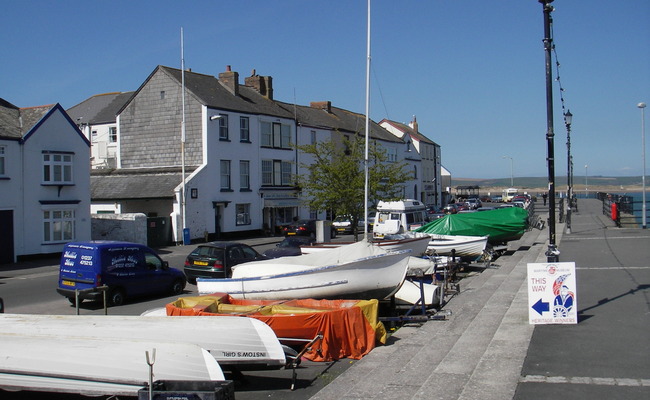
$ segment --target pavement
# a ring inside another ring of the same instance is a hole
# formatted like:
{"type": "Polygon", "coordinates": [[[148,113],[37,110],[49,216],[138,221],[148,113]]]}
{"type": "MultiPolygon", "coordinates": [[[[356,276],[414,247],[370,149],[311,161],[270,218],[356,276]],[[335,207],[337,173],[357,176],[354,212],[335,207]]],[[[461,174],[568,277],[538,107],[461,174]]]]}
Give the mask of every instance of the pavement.
{"type": "MultiPolygon", "coordinates": [[[[650,399],[650,232],[642,229],[617,228],[612,220],[602,214],[601,202],[594,199],[580,200],[579,211],[572,214],[571,234],[564,233],[565,224],[556,224],[556,241],[561,252],[560,262],[576,262],[576,292],[579,322],[573,325],[529,325],[528,317],[527,263],[546,262],[545,252],[548,245],[548,228],[530,230],[518,241],[509,243],[510,254],[499,259],[483,271],[460,281],[460,293],[449,300],[444,309],[453,312],[447,320],[432,320],[420,325],[404,326],[392,335],[387,345],[378,347],[338,376],[310,399],[332,399],[534,399],[650,399]]],[[[537,204],[538,214],[546,220],[549,211],[537,204]]]]}

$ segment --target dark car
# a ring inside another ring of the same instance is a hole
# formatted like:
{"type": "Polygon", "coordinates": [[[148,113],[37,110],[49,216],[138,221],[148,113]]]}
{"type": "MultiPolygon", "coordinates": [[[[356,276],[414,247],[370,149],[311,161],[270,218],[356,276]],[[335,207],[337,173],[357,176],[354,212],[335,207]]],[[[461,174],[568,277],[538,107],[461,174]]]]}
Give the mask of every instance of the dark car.
{"type": "Polygon", "coordinates": [[[446,214],[455,214],[459,211],[458,207],[456,203],[449,203],[451,204],[447,204],[443,209],[443,212],[446,214]]]}
{"type": "Polygon", "coordinates": [[[315,239],[311,237],[299,236],[290,236],[285,238],[282,242],[278,243],[275,248],[270,249],[265,251],[263,255],[270,258],[276,258],[288,256],[297,256],[302,254],[300,246],[310,245],[315,243],[315,239]]]}
{"type": "MultiPolygon", "coordinates": [[[[316,236],[316,225],[317,219],[300,219],[289,224],[283,227],[282,231],[284,236],[309,236],[315,238],[316,236]]],[[[330,224],[331,239],[335,237],[337,232],[335,227],[330,224]]]]}
{"type": "Polygon", "coordinates": [[[196,284],[196,278],[229,278],[232,273],[231,268],[238,264],[252,261],[269,259],[270,258],[260,254],[251,247],[243,243],[231,242],[211,242],[200,245],[187,256],[184,267],[184,271],[189,283],[196,284]]]}

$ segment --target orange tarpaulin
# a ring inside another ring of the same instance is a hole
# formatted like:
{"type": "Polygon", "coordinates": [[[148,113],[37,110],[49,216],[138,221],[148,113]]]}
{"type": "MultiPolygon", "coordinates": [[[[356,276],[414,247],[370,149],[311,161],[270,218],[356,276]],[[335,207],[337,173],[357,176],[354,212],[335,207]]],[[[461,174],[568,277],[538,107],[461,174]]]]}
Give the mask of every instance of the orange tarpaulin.
{"type": "Polygon", "coordinates": [[[217,293],[209,296],[184,297],[166,305],[167,315],[205,316],[216,315],[235,315],[255,318],[264,322],[271,327],[279,339],[313,339],[320,333],[324,338],[303,355],[313,361],[331,361],[346,357],[355,359],[359,359],[372,350],[376,342],[385,343],[387,334],[383,324],[378,321],[378,300],[325,300],[303,299],[282,301],[270,300],[235,299],[226,294],[217,293]]]}

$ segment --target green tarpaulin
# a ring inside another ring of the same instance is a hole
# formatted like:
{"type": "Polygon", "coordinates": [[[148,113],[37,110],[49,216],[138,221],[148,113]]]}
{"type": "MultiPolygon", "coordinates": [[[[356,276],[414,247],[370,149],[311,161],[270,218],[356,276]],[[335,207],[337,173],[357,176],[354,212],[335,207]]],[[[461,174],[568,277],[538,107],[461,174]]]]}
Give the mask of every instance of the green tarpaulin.
{"type": "Polygon", "coordinates": [[[465,213],[451,214],[431,222],[415,230],[415,232],[419,232],[448,235],[479,236],[489,236],[488,241],[494,244],[518,239],[523,235],[527,228],[528,211],[518,207],[509,207],[485,211],[465,213]]]}

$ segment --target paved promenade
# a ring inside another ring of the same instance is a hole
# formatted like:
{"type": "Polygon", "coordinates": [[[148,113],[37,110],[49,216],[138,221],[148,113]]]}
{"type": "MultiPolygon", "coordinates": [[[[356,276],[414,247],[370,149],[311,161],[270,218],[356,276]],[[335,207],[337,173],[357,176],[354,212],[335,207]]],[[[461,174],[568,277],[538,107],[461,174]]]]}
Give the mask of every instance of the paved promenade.
{"type": "MultiPolygon", "coordinates": [[[[454,314],[446,321],[429,321],[420,326],[405,326],[397,331],[386,346],[378,347],[319,391],[312,399],[548,399],[650,399],[650,230],[618,228],[602,214],[600,200],[580,200],[579,212],[572,214],[572,234],[563,234],[564,224],[555,225],[561,262],[576,262],[579,323],[575,325],[528,325],[526,263],[546,261],[548,229],[528,231],[519,241],[508,243],[512,254],[498,259],[492,266],[481,273],[461,280],[461,293],[453,298],[444,306],[454,314]]],[[[545,220],[547,211],[539,202],[536,210],[545,220]]]]}

